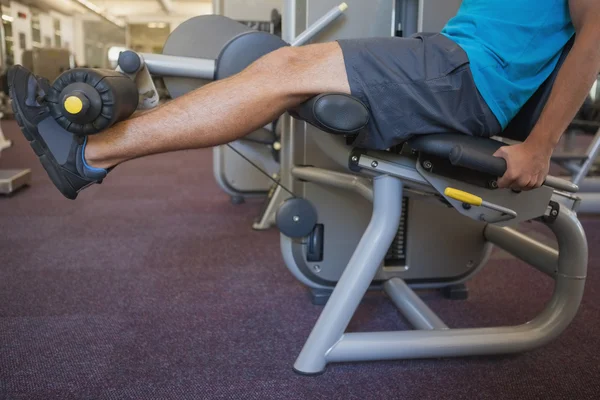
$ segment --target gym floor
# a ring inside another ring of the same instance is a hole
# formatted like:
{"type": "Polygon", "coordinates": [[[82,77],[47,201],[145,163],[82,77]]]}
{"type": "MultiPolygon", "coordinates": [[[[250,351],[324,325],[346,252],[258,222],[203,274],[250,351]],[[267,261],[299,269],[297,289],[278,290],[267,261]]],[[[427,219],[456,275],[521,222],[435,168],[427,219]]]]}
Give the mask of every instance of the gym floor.
{"type": "MultiPolygon", "coordinates": [[[[234,207],[212,179],[212,150],[191,151],[136,160],[117,168],[103,184],[86,190],[75,203],[62,198],[48,179],[13,121],[3,121],[4,134],[15,142],[13,149],[3,152],[0,167],[32,167],[33,185],[9,198],[0,198],[0,399],[397,399],[598,399],[600,395],[600,248],[594,245],[600,238],[600,218],[583,217],[590,246],[590,266],[584,302],[576,319],[560,338],[541,349],[518,355],[439,360],[419,360],[331,365],[321,377],[304,377],[294,374],[291,367],[322,307],[311,305],[307,289],[295,280],[282,263],[277,231],[255,232],[250,227],[261,206],[257,201],[234,207]]],[[[523,323],[537,314],[551,295],[552,280],[497,251],[487,268],[469,283],[469,301],[449,301],[432,291],[422,295],[451,328],[523,323]]],[[[381,293],[368,294],[351,324],[350,331],[403,329],[407,327],[391,304],[381,293]]],[[[537,238],[546,238],[549,232],[526,225],[537,238]]]]}

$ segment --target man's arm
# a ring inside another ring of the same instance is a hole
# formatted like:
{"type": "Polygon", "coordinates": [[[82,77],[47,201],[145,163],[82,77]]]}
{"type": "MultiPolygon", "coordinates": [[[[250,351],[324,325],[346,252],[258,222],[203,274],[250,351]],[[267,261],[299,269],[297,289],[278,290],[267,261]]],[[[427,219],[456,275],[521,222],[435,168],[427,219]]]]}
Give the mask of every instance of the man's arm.
{"type": "Polygon", "coordinates": [[[551,155],[560,138],[581,107],[600,71],[600,0],[569,0],[570,13],[576,32],[576,39],[574,45],[559,72],[556,79],[548,101],[536,125],[526,141],[521,144],[499,149],[495,155],[507,159],[507,172],[498,182],[500,187],[508,187],[516,189],[528,189],[539,187],[545,179],[549,169],[551,155]]]}

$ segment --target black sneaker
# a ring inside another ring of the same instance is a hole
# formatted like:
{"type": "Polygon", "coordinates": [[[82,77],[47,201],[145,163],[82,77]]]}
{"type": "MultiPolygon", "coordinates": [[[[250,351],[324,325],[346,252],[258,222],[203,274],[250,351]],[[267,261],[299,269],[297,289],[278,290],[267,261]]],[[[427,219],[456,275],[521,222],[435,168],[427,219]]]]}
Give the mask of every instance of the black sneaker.
{"type": "Polygon", "coordinates": [[[70,199],[75,199],[79,191],[95,183],[101,183],[108,171],[104,169],[91,167],[86,162],[84,158],[84,151],[87,138],[76,136],[62,128],[51,115],[44,99],[50,88],[47,80],[36,77],[23,67],[18,65],[11,68],[8,73],[8,81],[13,110],[16,119],[22,132],[29,142],[52,181],[64,196],[70,199]]]}

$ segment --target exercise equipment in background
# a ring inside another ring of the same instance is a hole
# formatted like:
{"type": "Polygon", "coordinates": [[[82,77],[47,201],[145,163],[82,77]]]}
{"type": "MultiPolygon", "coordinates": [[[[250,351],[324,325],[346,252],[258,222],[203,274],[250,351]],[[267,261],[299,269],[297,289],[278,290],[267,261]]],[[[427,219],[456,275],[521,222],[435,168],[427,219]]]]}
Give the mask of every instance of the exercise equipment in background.
{"type": "Polygon", "coordinates": [[[74,67],[74,59],[69,50],[58,48],[34,48],[29,50],[24,50],[22,57],[22,65],[37,76],[45,78],[51,81],[55,80],[60,74],[74,67]]]}
{"type": "MultiPolygon", "coordinates": [[[[0,169],[0,195],[10,195],[22,188],[31,184],[31,169],[0,169]]],[[[8,149],[12,146],[12,142],[5,138],[1,125],[0,128],[0,154],[8,149]]],[[[0,111],[0,121],[4,115],[0,111]]]]}

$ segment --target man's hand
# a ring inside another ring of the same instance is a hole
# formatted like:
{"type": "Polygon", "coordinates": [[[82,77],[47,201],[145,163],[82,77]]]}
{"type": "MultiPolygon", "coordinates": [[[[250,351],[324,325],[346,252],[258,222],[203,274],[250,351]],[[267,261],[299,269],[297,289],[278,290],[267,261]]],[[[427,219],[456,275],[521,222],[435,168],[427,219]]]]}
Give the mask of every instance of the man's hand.
{"type": "Polygon", "coordinates": [[[494,155],[505,159],[507,163],[507,170],[504,176],[498,182],[499,188],[510,188],[516,190],[530,190],[541,186],[546,178],[549,171],[550,161],[552,150],[544,147],[535,146],[526,142],[517,145],[501,147],[494,155]]]}

